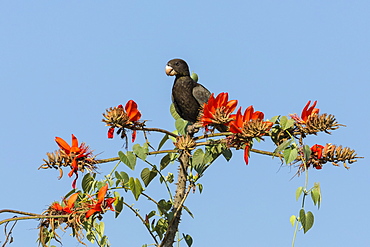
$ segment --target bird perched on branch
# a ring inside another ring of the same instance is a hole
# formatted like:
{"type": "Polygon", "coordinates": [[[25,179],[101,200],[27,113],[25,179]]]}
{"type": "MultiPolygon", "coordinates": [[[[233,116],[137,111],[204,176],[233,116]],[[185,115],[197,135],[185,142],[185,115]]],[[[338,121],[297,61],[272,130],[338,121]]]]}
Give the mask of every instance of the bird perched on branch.
{"type": "Polygon", "coordinates": [[[172,91],[172,100],[177,113],[179,114],[179,116],[185,120],[195,123],[197,119],[200,109],[203,104],[207,102],[211,94],[205,87],[198,83],[193,80],[190,76],[189,68],[187,64],[184,60],[180,59],[172,59],[167,63],[165,71],[168,76],[176,76],[173,86],[172,91]]]}

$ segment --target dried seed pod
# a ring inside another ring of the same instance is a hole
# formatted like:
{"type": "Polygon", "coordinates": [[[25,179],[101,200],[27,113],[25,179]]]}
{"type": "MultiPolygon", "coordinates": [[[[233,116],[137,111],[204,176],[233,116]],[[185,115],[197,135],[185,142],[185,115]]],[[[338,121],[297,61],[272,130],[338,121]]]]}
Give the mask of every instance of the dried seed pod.
{"type": "Polygon", "coordinates": [[[256,119],[258,120],[252,120],[244,124],[242,129],[242,133],[238,133],[237,136],[242,139],[246,139],[250,140],[257,137],[261,138],[263,136],[269,133],[269,131],[271,127],[271,123],[270,122],[266,122],[256,119]]]}
{"type": "Polygon", "coordinates": [[[124,110],[122,106],[117,106],[119,107],[112,107],[108,109],[107,109],[105,113],[103,113],[103,117],[106,118],[101,120],[106,123],[107,126],[122,128],[130,124],[129,118],[127,114],[124,110]]]}
{"type": "Polygon", "coordinates": [[[191,136],[187,135],[185,136],[179,136],[176,138],[176,142],[174,144],[179,150],[183,150],[184,151],[189,155],[190,155],[190,151],[194,149],[196,144],[194,140],[191,136]]]}
{"type": "Polygon", "coordinates": [[[339,124],[336,120],[335,116],[330,114],[314,114],[310,116],[309,116],[307,120],[304,123],[296,122],[295,125],[297,129],[294,134],[296,135],[299,134],[304,136],[310,134],[315,134],[315,135],[319,132],[324,132],[330,134],[332,133],[330,131],[338,129],[340,126],[344,126],[346,125],[339,124]]]}
{"type": "Polygon", "coordinates": [[[344,166],[348,168],[346,164],[347,162],[351,164],[357,161],[358,158],[364,158],[362,157],[358,157],[354,150],[347,147],[337,146],[333,144],[329,143],[328,143],[324,149],[323,155],[324,159],[328,162],[332,162],[333,165],[339,165],[336,163],[341,162],[343,162],[344,166]]]}
{"type": "Polygon", "coordinates": [[[44,169],[53,168],[57,169],[62,166],[67,166],[69,162],[70,158],[63,150],[57,150],[53,153],[47,153],[47,160],[45,159],[43,159],[43,161],[46,162],[37,169],[44,169]]]}
{"type": "MultiPolygon", "coordinates": [[[[331,162],[335,166],[339,166],[338,162],[342,162],[344,167],[349,170],[349,168],[346,163],[351,164],[357,161],[358,158],[364,158],[362,157],[358,157],[354,150],[346,147],[339,146],[329,143],[324,147],[320,145],[315,145],[321,147],[321,153],[317,152],[312,152],[311,156],[308,161],[307,159],[306,166],[309,167],[311,166],[317,169],[321,169],[324,163],[331,162]]],[[[298,173],[304,171],[305,167],[303,163],[299,167],[298,173]]]]}
{"type": "Polygon", "coordinates": [[[330,115],[326,114],[318,115],[317,114],[310,116],[307,121],[305,131],[308,135],[309,134],[320,132],[325,132],[329,134],[330,134],[330,131],[338,129],[340,126],[344,126],[346,125],[339,124],[334,116],[335,115],[328,114],[330,115]]]}
{"type": "MultiPolygon", "coordinates": [[[[63,171],[60,169],[63,167],[67,167],[67,166],[72,168],[72,164],[73,158],[69,155],[68,155],[62,150],[57,150],[53,153],[47,153],[47,159],[42,159],[45,163],[41,165],[38,169],[46,169],[51,168],[58,169],[60,173],[59,177],[57,178],[60,179],[63,175],[63,171]]],[[[95,158],[97,157],[95,156],[91,156],[92,154],[90,151],[89,157],[81,157],[76,159],[78,167],[78,171],[84,172],[85,168],[86,169],[90,172],[95,172],[96,168],[97,169],[96,165],[98,162],[95,158]]]]}

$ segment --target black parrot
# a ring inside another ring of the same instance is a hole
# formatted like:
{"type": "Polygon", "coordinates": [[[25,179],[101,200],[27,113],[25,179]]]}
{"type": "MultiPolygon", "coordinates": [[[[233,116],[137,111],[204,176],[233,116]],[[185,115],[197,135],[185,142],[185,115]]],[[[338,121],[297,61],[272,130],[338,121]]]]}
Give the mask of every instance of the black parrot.
{"type": "Polygon", "coordinates": [[[211,94],[205,87],[198,83],[193,80],[190,76],[189,68],[187,64],[184,60],[180,59],[172,59],[167,63],[165,71],[168,76],[176,76],[173,86],[172,91],[172,100],[176,110],[180,117],[190,122],[195,123],[199,114],[200,108],[203,104],[207,102],[211,94]]]}

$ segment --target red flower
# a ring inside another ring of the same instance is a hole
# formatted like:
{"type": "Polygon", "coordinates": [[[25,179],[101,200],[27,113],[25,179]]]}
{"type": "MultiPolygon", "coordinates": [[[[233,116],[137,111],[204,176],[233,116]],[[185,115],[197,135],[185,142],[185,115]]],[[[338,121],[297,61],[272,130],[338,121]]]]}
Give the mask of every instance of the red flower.
{"type": "MultiPolygon", "coordinates": [[[[319,160],[322,159],[323,155],[323,151],[325,150],[325,147],[321,145],[317,144],[315,144],[310,148],[312,153],[311,154],[315,160],[319,160]]],[[[322,163],[320,162],[315,162],[314,164],[313,162],[313,167],[317,169],[322,169],[322,163]]]]}
{"type": "Polygon", "coordinates": [[[114,129],[116,128],[112,127],[110,129],[109,127],[108,134],[108,138],[111,139],[113,138],[114,134],[114,129]]]}
{"type": "Polygon", "coordinates": [[[137,108],[137,103],[135,101],[131,100],[130,100],[126,103],[125,108],[125,109],[130,121],[133,122],[138,121],[140,119],[141,115],[140,111],[137,108]]]}
{"type": "Polygon", "coordinates": [[[74,204],[77,198],[79,193],[78,192],[73,194],[72,194],[68,200],[64,200],[64,202],[65,206],[63,207],[57,202],[53,203],[51,206],[51,208],[57,211],[58,211],[69,214],[73,212],[74,204]]]}
{"type": "Polygon", "coordinates": [[[90,154],[86,151],[88,151],[88,146],[87,148],[83,142],[79,147],[78,144],[78,140],[72,133],[72,146],[71,146],[65,141],[61,138],[60,137],[56,137],[55,140],[60,148],[61,149],[68,155],[72,156],[77,158],[86,157],[90,154]]]}
{"type": "Polygon", "coordinates": [[[247,165],[248,164],[249,158],[249,150],[251,146],[253,138],[260,137],[264,135],[266,131],[267,131],[272,127],[273,123],[268,121],[263,121],[264,113],[259,111],[254,111],[253,106],[249,106],[245,111],[243,115],[241,113],[241,108],[239,108],[236,114],[231,116],[235,119],[230,122],[230,131],[238,136],[236,139],[244,145],[245,145],[244,150],[244,159],[247,165]],[[264,123],[258,127],[253,128],[253,122],[260,122],[264,123]]]}
{"type": "Polygon", "coordinates": [[[108,189],[108,184],[107,184],[101,188],[98,193],[97,198],[99,200],[95,201],[94,199],[94,204],[88,206],[91,208],[87,211],[85,217],[88,218],[92,215],[97,212],[102,212],[107,208],[114,210],[112,205],[115,200],[115,198],[108,198],[104,200],[106,193],[108,189]]]}
{"type": "Polygon", "coordinates": [[[314,145],[310,148],[313,156],[314,155],[318,158],[316,159],[321,159],[322,157],[322,153],[324,149],[324,146],[317,144],[314,145]]]}
{"type": "Polygon", "coordinates": [[[319,114],[319,109],[315,107],[317,103],[317,101],[314,101],[313,105],[311,106],[310,107],[311,101],[308,101],[306,105],[302,111],[301,116],[300,118],[297,114],[291,114],[290,116],[297,122],[301,124],[305,124],[308,120],[310,116],[314,116],[315,114],[319,114]]]}
{"type": "Polygon", "coordinates": [[[246,144],[246,145],[244,149],[244,159],[247,166],[249,162],[249,154],[250,144],[246,144]]]}
{"type": "Polygon", "coordinates": [[[71,177],[74,174],[76,174],[76,177],[72,184],[72,188],[76,188],[76,181],[78,177],[78,166],[77,159],[84,158],[88,157],[91,153],[88,148],[83,142],[79,147],[78,144],[78,140],[72,133],[72,146],[71,146],[63,139],[59,137],[56,137],[55,140],[61,150],[63,150],[65,154],[72,158],[72,165],[71,163],[72,169],[67,176],[71,177]]]}
{"type": "MultiPolygon", "coordinates": [[[[243,116],[241,113],[241,108],[239,108],[237,113],[233,115],[233,116],[235,120],[230,123],[230,131],[234,133],[243,133],[243,127],[248,124],[251,120],[257,120],[262,121],[264,117],[264,113],[263,113],[259,111],[254,112],[254,110],[253,106],[249,106],[245,111],[243,116]]],[[[270,122],[267,123],[271,123],[271,127],[272,125],[272,123],[270,122]]]]}
{"type": "MultiPolygon", "coordinates": [[[[129,125],[133,125],[134,126],[137,121],[141,118],[141,114],[139,110],[137,108],[137,104],[134,100],[130,100],[126,103],[125,108],[125,110],[123,110],[123,106],[119,105],[111,111],[114,111],[115,113],[112,119],[115,124],[109,124],[107,125],[111,126],[108,131],[108,138],[112,139],[114,135],[114,131],[115,127],[123,127],[123,128],[129,125]],[[117,112],[118,112],[119,119],[115,119],[117,114],[117,112]]],[[[134,128],[132,135],[132,142],[134,142],[136,138],[136,131],[134,128]]],[[[111,117],[109,115],[105,115],[106,119],[107,118],[111,117]]],[[[106,122],[108,121],[104,120],[102,120],[106,122]]]]}
{"type": "Polygon", "coordinates": [[[217,125],[227,125],[231,120],[232,122],[231,114],[235,109],[237,105],[237,100],[228,100],[228,93],[222,93],[219,94],[215,99],[212,93],[207,103],[204,104],[200,119],[201,124],[204,126],[216,124],[217,125]]]}

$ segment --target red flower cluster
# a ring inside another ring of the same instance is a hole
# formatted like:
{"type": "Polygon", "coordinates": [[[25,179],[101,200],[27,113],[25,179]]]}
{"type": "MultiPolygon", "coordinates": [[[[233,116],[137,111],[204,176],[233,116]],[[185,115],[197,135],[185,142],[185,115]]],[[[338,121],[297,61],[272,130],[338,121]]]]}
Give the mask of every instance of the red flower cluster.
{"type": "Polygon", "coordinates": [[[92,215],[97,212],[103,212],[108,208],[113,211],[114,211],[112,204],[114,203],[115,199],[116,198],[106,198],[105,200],[105,196],[108,189],[108,184],[107,184],[101,188],[98,193],[97,197],[97,201],[93,200],[95,204],[89,205],[90,208],[86,213],[85,217],[88,218],[92,215]]]}
{"type": "Polygon", "coordinates": [[[204,104],[199,122],[204,126],[211,125],[225,125],[227,126],[232,119],[231,114],[235,109],[237,105],[237,100],[228,100],[228,93],[221,93],[215,98],[212,93],[207,103],[204,104]]]}
{"type": "Polygon", "coordinates": [[[214,94],[211,95],[207,103],[204,104],[200,114],[199,121],[201,125],[207,128],[210,125],[215,127],[220,131],[231,131],[234,135],[228,137],[230,146],[238,148],[244,147],[244,158],[247,165],[248,163],[248,157],[253,138],[262,137],[272,127],[273,122],[263,121],[264,115],[261,111],[254,111],[253,106],[249,106],[242,115],[241,111],[240,107],[235,115],[231,113],[236,109],[238,101],[236,100],[228,100],[228,93],[220,93],[215,99],[214,94]]]}
{"type": "Polygon", "coordinates": [[[72,133],[72,146],[71,146],[63,139],[59,137],[56,137],[55,140],[58,145],[62,151],[64,151],[65,154],[71,158],[72,158],[72,165],[71,163],[72,169],[67,176],[71,177],[74,174],[76,174],[76,177],[72,184],[72,188],[76,188],[76,183],[78,176],[78,167],[77,160],[81,158],[86,158],[90,156],[91,156],[91,152],[87,146],[83,143],[82,142],[80,146],[78,146],[78,140],[72,133]]]}
{"type": "Polygon", "coordinates": [[[309,119],[309,117],[315,115],[315,114],[319,114],[319,109],[315,107],[317,103],[317,101],[314,101],[313,105],[311,106],[310,107],[311,101],[308,101],[308,102],[302,111],[301,116],[300,118],[297,114],[291,114],[290,116],[297,122],[301,124],[305,124],[309,119]]]}
{"type": "Polygon", "coordinates": [[[73,194],[72,194],[68,200],[64,200],[64,202],[65,206],[63,208],[58,202],[54,202],[51,206],[51,209],[62,212],[64,214],[68,214],[73,213],[73,211],[74,205],[79,193],[78,192],[73,194]]]}
{"type": "Polygon", "coordinates": [[[246,164],[248,164],[249,152],[251,142],[254,137],[260,137],[265,134],[264,131],[268,130],[272,127],[273,123],[268,121],[263,121],[264,117],[264,113],[259,111],[254,111],[253,106],[249,106],[245,111],[243,115],[241,112],[241,108],[238,109],[237,113],[232,116],[234,120],[230,122],[230,131],[235,134],[237,134],[245,138],[243,142],[245,143],[244,152],[244,157],[246,164]],[[262,123],[262,129],[255,129],[256,133],[250,133],[250,128],[253,122],[258,122],[262,123]]]}
{"type": "Polygon", "coordinates": [[[114,211],[113,204],[115,200],[115,198],[105,198],[108,188],[108,184],[105,184],[99,191],[97,196],[97,200],[92,199],[93,204],[82,203],[82,207],[76,209],[75,206],[75,202],[78,198],[79,192],[75,193],[70,196],[68,200],[66,199],[63,200],[65,206],[64,207],[57,202],[54,202],[50,207],[51,209],[59,212],[62,214],[70,214],[81,210],[86,210],[86,208],[91,208],[86,211],[85,217],[88,218],[94,214],[98,212],[105,212],[105,210],[109,209],[113,211],[114,211]]]}
{"type": "MultiPolygon", "coordinates": [[[[230,123],[230,131],[234,133],[243,133],[243,127],[248,124],[251,120],[263,121],[264,115],[264,113],[259,111],[254,111],[254,110],[253,106],[249,106],[245,111],[243,116],[241,113],[241,108],[238,109],[237,113],[233,115],[233,116],[235,120],[230,123]]],[[[272,127],[272,122],[271,125],[272,127]]]]}
{"type": "MultiPolygon", "coordinates": [[[[118,105],[117,107],[121,112],[122,115],[124,115],[123,119],[124,123],[122,123],[123,126],[133,124],[141,118],[141,114],[139,110],[137,108],[137,104],[135,101],[131,100],[130,100],[126,103],[124,111],[122,105],[118,105]]],[[[108,138],[113,138],[114,134],[115,127],[117,127],[118,126],[113,126],[109,128],[108,133],[108,138]]],[[[132,142],[134,142],[136,138],[136,130],[133,130],[132,137],[132,142]]]]}

